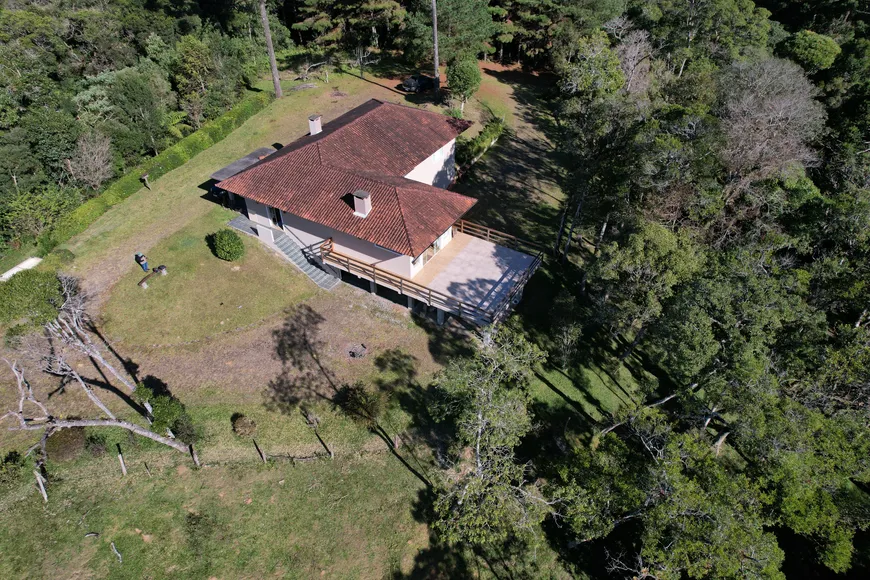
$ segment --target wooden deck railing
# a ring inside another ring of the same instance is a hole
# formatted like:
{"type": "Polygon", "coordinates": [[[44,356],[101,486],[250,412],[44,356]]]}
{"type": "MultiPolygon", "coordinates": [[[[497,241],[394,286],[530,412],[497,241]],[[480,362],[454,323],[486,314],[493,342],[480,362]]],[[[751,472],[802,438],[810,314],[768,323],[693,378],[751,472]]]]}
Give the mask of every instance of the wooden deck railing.
{"type": "Polygon", "coordinates": [[[462,233],[527,253],[531,255],[536,255],[542,252],[546,252],[545,248],[537,244],[500,231],[464,220],[459,220],[454,227],[455,231],[462,233]]]}
{"type": "Polygon", "coordinates": [[[498,323],[511,310],[512,302],[525,286],[542,262],[545,251],[542,247],[514,236],[462,220],[453,227],[458,231],[527,253],[535,256],[532,263],[513,284],[510,290],[494,305],[488,308],[484,308],[464,302],[446,294],[339,252],[335,251],[333,239],[329,238],[319,245],[319,251],[312,245],[311,250],[318,251],[320,258],[324,263],[390,288],[403,295],[410,296],[442,310],[456,314],[461,318],[470,319],[481,324],[498,323]]]}
{"type": "Polygon", "coordinates": [[[492,312],[474,305],[463,302],[453,297],[357,259],[335,251],[333,241],[331,237],[320,245],[320,257],[327,264],[337,267],[357,276],[370,280],[377,284],[391,288],[404,295],[410,296],[442,310],[456,314],[462,318],[472,319],[487,324],[494,321],[492,312]]]}
{"type": "Polygon", "coordinates": [[[528,267],[514,284],[508,293],[503,297],[492,311],[494,323],[500,322],[503,317],[510,312],[512,302],[519,292],[520,294],[529,280],[541,264],[543,259],[543,250],[535,258],[532,264],[528,267]]]}

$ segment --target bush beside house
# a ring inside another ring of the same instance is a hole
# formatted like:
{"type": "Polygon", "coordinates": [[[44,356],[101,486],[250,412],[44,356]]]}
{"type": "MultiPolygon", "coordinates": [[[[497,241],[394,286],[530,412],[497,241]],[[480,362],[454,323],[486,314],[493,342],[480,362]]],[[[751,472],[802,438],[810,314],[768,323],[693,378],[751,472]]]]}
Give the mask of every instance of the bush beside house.
{"type": "Polygon", "coordinates": [[[500,118],[493,118],[486,124],[481,132],[474,139],[466,140],[461,137],[457,139],[455,159],[458,167],[462,169],[474,164],[488,149],[494,145],[506,129],[505,121],[500,118]]]}
{"type": "Polygon", "coordinates": [[[235,261],[240,259],[244,256],[245,250],[244,243],[238,234],[232,230],[224,228],[208,236],[208,242],[215,256],[226,261],[235,261]]]}

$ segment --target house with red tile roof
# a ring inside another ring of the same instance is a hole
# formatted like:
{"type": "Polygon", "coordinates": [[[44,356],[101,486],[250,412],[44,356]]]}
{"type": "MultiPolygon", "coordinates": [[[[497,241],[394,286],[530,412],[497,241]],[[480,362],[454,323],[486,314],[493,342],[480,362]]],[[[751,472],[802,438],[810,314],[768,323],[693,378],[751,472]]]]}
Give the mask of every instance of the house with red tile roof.
{"type": "Polygon", "coordinates": [[[292,258],[302,254],[329,273],[350,275],[369,280],[373,292],[382,285],[408,297],[409,306],[417,299],[438,310],[440,319],[445,312],[484,322],[493,322],[492,309],[512,303],[541,258],[497,243],[516,239],[461,220],[476,203],[476,199],[448,190],[456,175],[455,158],[456,139],[472,123],[425,110],[373,99],[322,125],[321,115],[310,116],[308,134],[268,155],[251,155],[216,173],[216,187],[242,203],[248,221],[241,227],[292,258]]]}

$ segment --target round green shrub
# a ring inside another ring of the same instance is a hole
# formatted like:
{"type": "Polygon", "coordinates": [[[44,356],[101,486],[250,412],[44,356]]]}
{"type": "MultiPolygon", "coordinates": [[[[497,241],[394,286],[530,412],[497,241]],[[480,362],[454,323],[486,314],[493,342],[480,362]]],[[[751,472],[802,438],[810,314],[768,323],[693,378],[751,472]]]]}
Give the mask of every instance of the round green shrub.
{"type": "Polygon", "coordinates": [[[46,451],[49,459],[60,462],[71,461],[79,457],[86,447],[86,438],[85,429],[80,427],[62,429],[52,434],[46,441],[46,451]]]}
{"type": "Polygon", "coordinates": [[[241,437],[253,437],[256,432],[256,424],[254,420],[242,414],[236,413],[231,418],[232,427],[235,434],[241,437]]]}
{"type": "Polygon", "coordinates": [[[241,238],[235,231],[224,228],[210,235],[210,245],[215,256],[223,260],[230,261],[235,261],[240,259],[244,256],[245,250],[244,244],[241,238]]]}
{"type": "Polygon", "coordinates": [[[62,263],[72,263],[76,257],[74,253],[68,249],[62,248],[54,250],[54,252],[62,263]]]}

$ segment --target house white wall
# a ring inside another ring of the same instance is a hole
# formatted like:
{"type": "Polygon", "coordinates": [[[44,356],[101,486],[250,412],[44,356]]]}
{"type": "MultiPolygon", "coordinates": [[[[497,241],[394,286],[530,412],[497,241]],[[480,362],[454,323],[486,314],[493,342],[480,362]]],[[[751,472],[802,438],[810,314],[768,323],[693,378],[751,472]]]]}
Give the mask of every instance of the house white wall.
{"type": "Polygon", "coordinates": [[[273,237],[271,229],[272,225],[269,215],[268,208],[266,205],[246,197],[245,202],[249,219],[259,225],[267,227],[258,228],[258,237],[269,243],[273,243],[273,237]]]}
{"type": "Polygon", "coordinates": [[[451,226],[437,239],[435,243],[439,250],[444,248],[453,238],[453,227],[451,226]]]}
{"type": "Polygon", "coordinates": [[[453,181],[456,175],[455,158],[455,138],[435,152],[417,166],[409,173],[404,176],[408,179],[446,189],[453,181]]]}
{"type": "Polygon", "coordinates": [[[302,248],[321,243],[329,237],[333,238],[335,251],[359,260],[400,276],[407,278],[412,278],[411,257],[396,253],[371,243],[291,214],[283,213],[284,231],[295,242],[302,248]]]}
{"type": "MultiPolygon", "coordinates": [[[[453,227],[451,226],[433,243],[438,249],[439,253],[453,238],[453,227]]],[[[418,274],[423,268],[425,264],[424,263],[421,255],[418,260],[411,260],[411,275],[412,277],[418,274]]]]}

